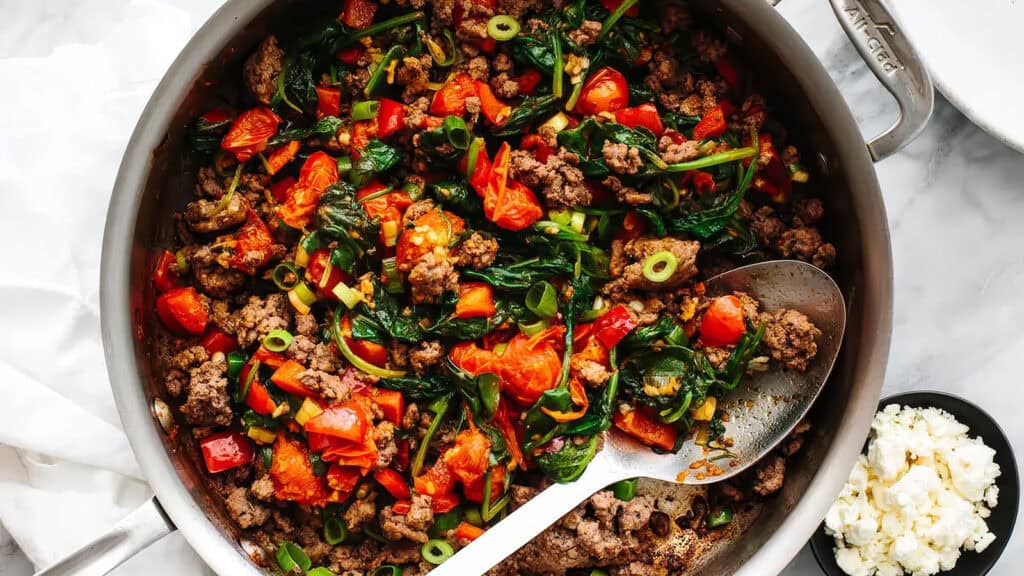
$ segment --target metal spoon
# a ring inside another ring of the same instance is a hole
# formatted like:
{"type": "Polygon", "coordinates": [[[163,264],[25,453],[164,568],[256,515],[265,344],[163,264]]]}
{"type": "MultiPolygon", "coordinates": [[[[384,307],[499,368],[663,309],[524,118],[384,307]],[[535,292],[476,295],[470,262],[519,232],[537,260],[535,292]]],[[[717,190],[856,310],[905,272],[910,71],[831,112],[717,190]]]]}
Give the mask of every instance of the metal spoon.
{"type": "Polygon", "coordinates": [[[603,448],[576,482],[551,485],[431,572],[431,576],[473,576],[482,574],[517,550],[593,494],[615,482],[636,477],[644,477],[691,485],[719,482],[742,472],[781,442],[805,415],[823,387],[838,355],[845,328],[846,314],[844,299],[839,288],[827,274],[812,265],[796,261],[770,261],[737,268],[712,278],[706,283],[708,296],[716,296],[742,290],[757,299],[766,312],[787,307],[802,312],[823,332],[817,341],[818,353],[805,373],[772,369],[749,378],[720,401],[730,415],[724,436],[734,440],[728,451],[734,455],[734,465],[727,460],[719,461],[722,474],[713,476],[695,474],[689,465],[709,458],[705,448],[688,439],[678,453],[660,455],[623,434],[612,431],[605,433],[603,448]]]}

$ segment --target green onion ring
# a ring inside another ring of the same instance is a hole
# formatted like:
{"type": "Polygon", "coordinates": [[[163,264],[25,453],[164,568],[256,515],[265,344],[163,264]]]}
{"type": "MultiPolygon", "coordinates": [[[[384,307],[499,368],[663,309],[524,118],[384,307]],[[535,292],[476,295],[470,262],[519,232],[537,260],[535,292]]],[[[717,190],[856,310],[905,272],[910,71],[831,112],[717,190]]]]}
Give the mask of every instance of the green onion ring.
{"type": "Polygon", "coordinates": [[[673,276],[678,266],[678,260],[672,252],[668,251],[661,251],[647,257],[643,263],[642,272],[644,277],[651,282],[659,283],[664,282],[673,276]]]}
{"type": "Polygon", "coordinates": [[[438,565],[452,557],[455,552],[451,545],[444,540],[436,539],[431,539],[421,547],[421,553],[424,559],[433,564],[438,565]]]}
{"type": "Polygon", "coordinates": [[[325,567],[316,567],[307,572],[305,576],[335,576],[335,574],[325,567]]]}
{"type": "Polygon", "coordinates": [[[475,137],[470,144],[467,153],[467,159],[466,174],[467,178],[472,177],[475,171],[480,151],[484,148],[485,142],[483,138],[479,137],[475,137]]]}
{"type": "Polygon", "coordinates": [[[346,175],[351,171],[352,167],[352,159],[348,156],[342,156],[337,159],[337,166],[339,174],[342,177],[346,175]]]}
{"type": "Polygon", "coordinates": [[[317,297],[315,293],[308,285],[307,283],[300,281],[292,289],[300,300],[308,306],[312,305],[317,302],[317,297]]]}
{"type": "Polygon", "coordinates": [[[351,118],[356,121],[360,121],[369,120],[377,117],[380,106],[380,102],[376,100],[357,101],[352,105],[351,118]]]}
{"type": "Polygon", "coordinates": [[[348,531],[344,523],[339,518],[331,516],[325,520],[323,530],[325,542],[333,546],[342,543],[347,539],[348,531]]]}
{"type": "Polygon", "coordinates": [[[176,271],[180,274],[184,274],[189,272],[190,268],[190,264],[188,260],[185,255],[183,250],[179,250],[175,253],[176,271]]]}
{"type": "Polygon", "coordinates": [[[303,573],[308,571],[311,567],[312,563],[307,554],[296,543],[286,541],[281,543],[276,556],[278,564],[285,573],[291,573],[297,565],[303,573]]]}
{"type": "Polygon", "coordinates": [[[281,262],[272,270],[271,278],[275,285],[280,289],[284,291],[292,290],[299,282],[300,276],[297,269],[293,263],[289,262],[281,262]]]}
{"type": "Polygon", "coordinates": [[[395,565],[382,565],[376,569],[370,576],[401,576],[402,573],[401,568],[395,565]]]}
{"type": "Polygon", "coordinates": [[[449,143],[457,149],[461,150],[465,150],[470,146],[471,135],[465,121],[461,117],[453,115],[448,115],[443,121],[442,127],[449,143]]]}
{"type": "Polygon", "coordinates": [[[548,319],[553,317],[558,311],[557,293],[552,284],[546,281],[539,281],[529,288],[525,297],[525,304],[528,309],[542,319],[548,319]]]}
{"type": "Polygon", "coordinates": [[[464,514],[464,518],[467,523],[480,527],[484,525],[484,523],[479,509],[475,507],[465,510],[464,514]]]}
{"type": "Polygon", "coordinates": [[[535,322],[527,323],[520,322],[518,326],[521,332],[528,336],[533,336],[549,327],[550,324],[548,320],[542,319],[535,322]]]}
{"type": "Polygon", "coordinates": [[[281,329],[276,329],[269,332],[263,339],[263,346],[272,352],[279,353],[284,352],[291,344],[293,340],[293,336],[288,331],[281,329]]]}
{"type": "Polygon", "coordinates": [[[237,379],[244,364],[248,361],[248,357],[243,353],[239,351],[233,351],[227,354],[227,372],[228,376],[232,381],[237,379]]]}
{"type": "Polygon", "coordinates": [[[511,40],[517,36],[520,30],[520,24],[516,19],[508,15],[503,14],[494,16],[488,21],[487,28],[488,35],[495,40],[503,42],[511,40]]]}

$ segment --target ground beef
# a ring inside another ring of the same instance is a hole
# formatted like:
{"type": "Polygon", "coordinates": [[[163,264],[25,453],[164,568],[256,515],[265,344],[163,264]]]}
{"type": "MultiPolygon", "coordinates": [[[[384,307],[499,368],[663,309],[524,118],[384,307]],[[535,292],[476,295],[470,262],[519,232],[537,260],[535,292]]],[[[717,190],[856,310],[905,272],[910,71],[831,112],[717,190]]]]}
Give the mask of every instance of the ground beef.
{"type": "Polygon", "coordinates": [[[319,328],[317,318],[311,314],[295,314],[295,328],[296,334],[309,337],[315,336],[317,333],[319,328]]]}
{"type": "Polygon", "coordinates": [[[485,268],[494,263],[499,247],[497,240],[489,236],[485,236],[478,232],[474,232],[460,244],[456,252],[456,256],[460,265],[478,270],[485,268]]]}
{"type": "Polygon", "coordinates": [[[611,377],[611,373],[605,365],[589,359],[583,358],[573,355],[570,361],[572,371],[587,385],[593,387],[601,386],[611,377]]]}
{"type": "Polygon", "coordinates": [[[689,12],[687,5],[681,2],[665,2],[660,5],[662,9],[660,13],[662,30],[668,33],[679,30],[680,31],[688,30],[692,22],[692,18],[689,12]]]}
{"type": "Polygon", "coordinates": [[[259,296],[250,296],[245,306],[232,315],[240,348],[248,348],[254,343],[261,340],[271,331],[277,329],[287,330],[291,324],[292,314],[291,307],[284,295],[279,293],[274,293],[264,298],[259,296]]]}
{"type": "Polygon", "coordinates": [[[274,487],[272,479],[269,475],[265,474],[254,481],[250,488],[251,495],[258,500],[263,501],[270,501],[274,494],[274,487]]]}
{"type": "Polygon", "coordinates": [[[811,428],[810,422],[805,418],[793,429],[783,442],[779,445],[778,450],[784,456],[789,457],[794,455],[801,450],[804,442],[804,436],[811,428]]]}
{"type": "Polygon", "coordinates": [[[198,170],[196,178],[196,184],[194,190],[194,195],[199,198],[206,197],[216,199],[222,198],[226,192],[221,180],[212,167],[203,167],[198,170]]]}
{"type": "Polygon", "coordinates": [[[490,70],[488,59],[486,56],[478,56],[468,60],[465,66],[467,74],[475,80],[485,82],[489,82],[490,70]]]}
{"type": "Polygon", "coordinates": [[[247,59],[243,67],[243,74],[245,83],[249,90],[259,102],[265,105],[269,105],[277,89],[277,83],[282,67],[284,52],[278,45],[276,37],[272,35],[266,38],[257,48],[255,52],[247,59]]]}
{"type": "Polygon", "coordinates": [[[342,382],[341,378],[337,375],[313,369],[309,369],[300,373],[297,377],[299,382],[310,390],[319,394],[332,403],[347,401],[351,394],[350,387],[342,382]]]}
{"type": "Polygon", "coordinates": [[[507,72],[501,72],[491,78],[490,83],[492,90],[498,98],[513,99],[519,96],[520,92],[519,82],[507,72]]]}
{"type": "Polygon", "coordinates": [[[535,12],[541,9],[544,4],[543,0],[499,0],[499,13],[509,15],[518,20],[520,17],[529,12],[535,12]]]}
{"type": "Polygon", "coordinates": [[[610,170],[618,174],[636,174],[642,166],[643,162],[638,149],[625,144],[612,142],[611,140],[606,140],[602,148],[602,154],[604,159],[610,170]]]}
{"type": "Polygon", "coordinates": [[[564,148],[560,147],[548,157],[544,163],[539,162],[529,151],[516,151],[512,153],[511,166],[513,177],[535,190],[539,189],[548,206],[565,207],[588,206],[592,199],[590,191],[586,187],[583,174],[578,167],[580,157],[564,148]]]}
{"type": "Polygon", "coordinates": [[[269,511],[263,506],[252,502],[249,497],[247,489],[243,487],[236,487],[225,499],[226,508],[231,516],[241,529],[246,529],[263,525],[270,517],[269,511]]]}
{"type": "Polygon", "coordinates": [[[696,258],[700,248],[700,242],[691,240],[682,240],[672,237],[659,238],[642,237],[626,243],[622,248],[622,255],[629,263],[624,265],[620,262],[612,261],[611,270],[614,280],[604,287],[608,293],[631,290],[661,290],[678,287],[690,280],[697,274],[696,258]],[[643,275],[643,263],[646,258],[660,251],[670,251],[676,258],[678,263],[675,272],[664,282],[656,283],[646,279],[643,275]]]}
{"type": "Polygon", "coordinates": [[[702,351],[712,366],[719,370],[725,369],[732,351],[730,348],[720,347],[705,347],[702,351]]]}
{"type": "Polygon", "coordinates": [[[685,162],[696,159],[701,156],[700,147],[700,143],[694,140],[690,140],[680,143],[675,143],[671,136],[665,135],[660,138],[658,142],[658,149],[662,159],[669,164],[673,164],[685,162]]]}
{"type": "Polygon", "coordinates": [[[767,496],[779,491],[783,485],[786,467],[785,459],[777,455],[770,455],[759,462],[755,471],[756,477],[756,481],[753,487],[753,491],[760,496],[767,496]]]}
{"type": "Polygon", "coordinates": [[[207,245],[192,245],[183,249],[183,253],[189,262],[197,288],[202,292],[214,298],[226,298],[233,292],[241,288],[246,284],[248,278],[243,271],[232,268],[226,268],[219,263],[217,254],[207,245]]]}
{"type": "Polygon", "coordinates": [[[794,204],[793,226],[812,226],[818,223],[823,219],[825,214],[823,204],[821,200],[817,198],[811,198],[798,201],[794,204]]]}
{"type": "Polygon", "coordinates": [[[219,232],[238,226],[245,222],[247,218],[248,204],[240,195],[236,194],[229,198],[226,206],[221,206],[222,201],[201,199],[189,203],[184,214],[185,219],[191,229],[195,232],[205,234],[219,232]]]}
{"type": "Polygon", "coordinates": [[[439,26],[449,25],[452,24],[454,15],[454,10],[457,0],[435,0],[433,3],[433,17],[432,22],[439,26]]]}
{"type": "Polygon", "coordinates": [[[619,178],[614,176],[607,176],[601,183],[615,193],[617,199],[621,202],[634,206],[641,206],[650,204],[654,201],[652,194],[644,192],[632,187],[623,184],[619,178]]]}
{"type": "Polygon", "coordinates": [[[432,252],[423,255],[409,273],[408,280],[411,287],[412,299],[413,303],[432,303],[437,302],[445,291],[453,291],[457,289],[458,283],[458,274],[449,258],[439,257],[432,252]]]}
{"type": "Polygon", "coordinates": [[[398,453],[398,449],[395,437],[395,427],[393,423],[386,420],[382,420],[375,426],[374,433],[374,441],[378,449],[378,457],[376,467],[379,469],[387,468],[391,463],[394,456],[398,453]]]}
{"type": "Polygon", "coordinates": [[[766,104],[763,97],[757,93],[753,95],[748,96],[738,110],[733,114],[728,126],[730,131],[742,134],[748,134],[753,131],[760,132],[766,118],[766,104]]]}
{"type": "Polygon", "coordinates": [[[810,227],[798,227],[784,231],[776,241],[775,247],[784,258],[796,258],[810,263],[821,268],[829,267],[835,262],[836,252],[834,245],[825,242],[817,229],[810,227]]]}
{"type": "Polygon", "coordinates": [[[227,426],[231,424],[233,414],[227,389],[227,363],[223,353],[216,353],[210,359],[191,371],[187,399],[181,410],[189,424],[197,426],[227,426]]]}
{"type": "Polygon", "coordinates": [[[363,524],[375,518],[377,514],[377,508],[374,500],[376,495],[372,493],[365,498],[356,499],[344,513],[344,519],[346,526],[349,530],[359,532],[363,524]]]}
{"type": "Polygon", "coordinates": [[[704,30],[696,30],[692,37],[692,43],[701,60],[705,62],[715,62],[724,55],[728,47],[725,41],[704,30]]]}
{"type": "Polygon", "coordinates": [[[201,346],[196,345],[184,349],[170,358],[165,376],[165,386],[172,397],[179,397],[188,385],[191,371],[207,361],[209,357],[205,349],[201,346]]]}
{"type": "Polygon", "coordinates": [[[782,309],[771,312],[764,312],[758,315],[759,321],[764,323],[765,327],[764,343],[769,350],[772,359],[783,364],[788,368],[802,372],[807,369],[808,363],[813,359],[817,352],[817,345],[815,341],[821,334],[820,330],[811,323],[807,316],[795,310],[789,309],[782,309]]]}
{"type": "Polygon", "coordinates": [[[433,200],[429,199],[425,199],[416,202],[409,206],[404,213],[402,222],[403,228],[408,228],[419,218],[435,209],[435,204],[433,200]]]}
{"type": "Polygon", "coordinates": [[[581,46],[588,46],[596,42],[602,28],[602,21],[584,20],[578,29],[570,32],[569,37],[572,41],[581,46]]]}
{"type": "Polygon", "coordinates": [[[313,349],[309,356],[309,368],[315,370],[331,373],[337,372],[340,368],[342,364],[342,359],[333,344],[317,343],[313,349]]]}
{"type": "Polygon", "coordinates": [[[414,373],[418,375],[422,375],[441,362],[446,352],[438,340],[421,342],[409,352],[409,364],[414,373]]]}
{"type": "Polygon", "coordinates": [[[692,294],[688,287],[675,290],[648,293],[644,294],[630,291],[603,291],[609,299],[608,303],[612,306],[621,304],[626,306],[634,316],[640,326],[647,326],[656,323],[662,316],[669,316],[684,322],[694,317],[698,304],[698,298],[692,294]]]}
{"type": "Polygon", "coordinates": [[[762,246],[772,246],[785,230],[785,226],[781,219],[776,216],[774,209],[769,206],[764,206],[757,209],[751,216],[749,227],[750,231],[762,246]]]}
{"type": "Polygon", "coordinates": [[[404,515],[400,515],[394,512],[390,506],[383,509],[381,513],[381,526],[382,534],[389,540],[396,542],[405,539],[420,543],[426,543],[429,538],[427,531],[433,523],[434,517],[431,507],[431,496],[415,494],[412,497],[411,507],[408,513],[404,515]]]}
{"type": "Polygon", "coordinates": [[[396,70],[395,83],[404,87],[402,97],[405,102],[410,103],[416,100],[418,96],[428,91],[429,73],[433,60],[427,53],[418,58],[412,57],[406,57],[402,59],[401,64],[396,70]]]}
{"type": "Polygon", "coordinates": [[[397,340],[392,340],[388,345],[388,350],[389,364],[393,369],[404,370],[408,368],[409,362],[408,356],[409,350],[409,346],[397,340]]]}

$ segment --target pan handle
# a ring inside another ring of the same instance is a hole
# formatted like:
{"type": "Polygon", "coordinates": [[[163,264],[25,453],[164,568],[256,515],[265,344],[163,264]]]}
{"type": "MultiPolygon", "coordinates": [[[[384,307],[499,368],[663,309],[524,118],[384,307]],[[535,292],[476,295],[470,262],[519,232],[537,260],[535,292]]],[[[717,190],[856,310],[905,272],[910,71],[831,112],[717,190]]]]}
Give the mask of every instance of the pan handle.
{"type": "Polygon", "coordinates": [[[150,499],[119,522],[108,532],[56,563],[38,572],[33,576],[104,576],[121,564],[151,544],[177,529],[154,496],[150,499]]]}
{"type": "Polygon", "coordinates": [[[934,91],[930,77],[920,58],[890,11],[881,0],[830,0],[832,7],[844,30],[876,77],[895,98],[899,106],[899,116],[894,124],[867,143],[870,156],[877,162],[895,153],[917,136],[924,127],[932,113],[934,102],[934,91]]]}

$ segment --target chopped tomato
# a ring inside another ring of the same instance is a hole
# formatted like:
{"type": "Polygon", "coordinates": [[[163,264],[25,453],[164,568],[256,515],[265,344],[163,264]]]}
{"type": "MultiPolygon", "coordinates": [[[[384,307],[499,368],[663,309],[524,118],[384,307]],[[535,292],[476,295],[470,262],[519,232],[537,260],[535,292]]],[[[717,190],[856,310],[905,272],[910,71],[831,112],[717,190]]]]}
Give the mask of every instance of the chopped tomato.
{"type": "Polygon", "coordinates": [[[502,382],[502,390],[523,407],[534,404],[544,392],[557,386],[560,377],[562,360],[559,338],[564,328],[559,326],[531,337],[521,333],[511,338],[502,354],[495,359],[502,382]]]}
{"type": "Polygon", "coordinates": [[[378,129],[377,134],[378,138],[383,139],[397,132],[404,126],[405,114],[405,108],[402,103],[386,98],[381,98],[377,118],[378,129]]]}
{"type": "Polygon", "coordinates": [[[628,106],[629,98],[628,84],[624,76],[618,71],[610,67],[603,67],[590,76],[583,86],[579,99],[574,110],[578,113],[586,115],[594,115],[604,112],[615,112],[628,106]]]}
{"type": "Polygon", "coordinates": [[[215,474],[247,464],[252,461],[255,451],[251,440],[243,434],[238,432],[222,432],[205,437],[200,443],[200,447],[208,473],[215,474]]]}
{"type": "MultiPolygon", "coordinates": [[[[618,8],[622,4],[624,0],[600,0],[603,7],[610,12],[612,12],[618,8]]],[[[639,16],[639,3],[638,3],[626,10],[625,15],[627,16],[634,17],[639,16]]]]}
{"type": "Polygon", "coordinates": [[[316,287],[319,297],[330,300],[337,300],[337,296],[333,293],[333,289],[340,283],[349,281],[352,277],[340,268],[331,264],[331,250],[322,247],[309,255],[309,260],[305,272],[306,279],[316,287]]]}
{"type": "Polygon", "coordinates": [[[484,116],[493,126],[502,126],[509,116],[512,110],[511,106],[497,98],[492,91],[488,83],[480,81],[474,81],[477,98],[480,98],[481,110],[484,116]]]}
{"type": "Polygon", "coordinates": [[[324,192],[328,187],[339,179],[339,175],[336,160],[322,151],[317,151],[308,157],[301,169],[298,181],[288,192],[288,197],[285,203],[276,209],[276,213],[281,220],[293,228],[303,229],[311,222],[312,216],[324,192]]]}
{"type": "Polygon", "coordinates": [[[727,126],[724,112],[721,106],[717,106],[702,117],[693,130],[693,140],[702,140],[717,137],[721,135],[725,132],[727,126]]]}
{"type": "Polygon", "coordinates": [[[340,320],[340,324],[342,335],[346,342],[354,353],[361,358],[370,363],[377,366],[384,366],[387,362],[387,350],[383,345],[369,340],[352,338],[351,320],[346,316],[340,320]]]}
{"type": "Polygon", "coordinates": [[[271,186],[271,192],[274,198],[277,203],[282,203],[286,201],[288,197],[288,190],[294,185],[297,180],[291,176],[286,176],[272,183],[271,186]]]}
{"type": "Polygon", "coordinates": [[[356,197],[360,202],[367,214],[371,218],[383,217],[389,208],[393,208],[401,214],[414,202],[405,190],[393,190],[383,195],[378,194],[388,188],[378,180],[374,180],[356,192],[356,197]],[[376,196],[367,200],[363,199],[369,196],[376,196]]]}
{"type": "Polygon", "coordinates": [[[258,378],[254,378],[251,382],[245,400],[246,405],[258,414],[265,415],[271,415],[277,408],[277,404],[270,395],[265,385],[258,378]]]}
{"type": "Polygon", "coordinates": [[[453,316],[457,318],[486,318],[494,315],[496,311],[492,286],[484,282],[465,282],[459,284],[459,296],[453,316]]]}
{"type": "Polygon", "coordinates": [[[164,250],[158,259],[153,275],[153,285],[158,293],[168,292],[178,286],[178,274],[177,259],[174,253],[164,250]]]}
{"type": "Polygon", "coordinates": [[[488,182],[490,178],[492,165],[486,147],[481,147],[478,153],[474,167],[472,172],[469,176],[469,182],[480,198],[486,197],[488,182]]]}
{"type": "Polygon", "coordinates": [[[325,478],[328,487],[333,490],[348,493],[352,492],[357,486],[363,475],[358,467],[341,466],[336,463],[332,463],[329,467],[325,478]]]}
{"type": "Polygon", "coordinates": [[[411,499],[411,493],[410,488],[404,477],[398,472],[389,468],[385,468],[379,470],[374,473],[374,479],[392,496],[398,500],[407,500],[411,499]]]}
{"type": "Polygon", "coordinates": [[[525,458],[522,452],[515,426],[513,424],[514,418],[506,398],[500,397],[499,404],[494,419],[494,423],[502,435],[506,443],[509,452],[510,460],[510,466],[513,470],[517,467],[525,469],[525,458]]]}
{"type": "Polygon", "coordinates": [[[357,30],[366,28],[371,25],[378,7],[377,3],[372,0],[345,0],[344,8],[340,19],[348,26],[357,30]]]}
{"type": "Polygon", "coordinates": [[[200,343],[209,356],[219,352],[226,354],[235,350],[238,348],[237,339],[233,336],[227,334],[215,328],[210,328],[203,337],[200,343]]]}
{"type": "Polygon", "coordinates": [[[465,485],[469,485],[483,478],[487,470],[491,444],[487,436],[483,433],[476,429],[467,429],[462,431],[456,436],[454,444],[445,451],[442,458],[455,477],[465,485]]]}
{"type": "Polygon", "coordinates": [[[464,521],[456,527],[454,534],[455,538],[462,541],[466,541],[470,542],[480,537],[486,531],[482,528],[464,521]]]}
{"type": "Polygon", "coordinates": [[[714,192],[716,184],[713,176],[709,173],[701,171],[694,171],[692,177],[694,189],[700,196],[714,192]]]}
{"type": "Polygon", "coordinates": [[[392,506],[392,511],[396,514],[403,515],[407,515],[411,510],[412,503],[410,499],[403,500],[397,500],[392,506]]]}
{"type": "Polygon", "coordinates": [[[231,267],[242,271],[249,275],[253,275],[269,263],[274,254],[274,240],[266,224],[250,206],[248,210],[246,223],[234,233],[217,239],[217,244],[230,249],[229,263],[231,267]]]}
{"type": "Polygon", "coordinates": [[[534,192],[520,182],[509,178],[509,171],[511,155],[511,148],[508,142],[504,142],[496,155],[492,165],[484,199],[484,212],[486,217],[500,227],[512,231],[519,231],[531,225],[542,217],[544,212],[534,192]]]}
{"type": "Polygon", "coordinates": [[[658,422],[646,407],[633,409],[624,414],[619,411],[615,411],[613,421],[616,427],[645,444],[666,450],[670,450],[674,448],[677,437],[677,430],[670,425],[658,422]]]}
{"type": "Polygon", "coordinates": [[[306,431],[335,437],[354,442],[364,441],[369,424],[362,410],[351,402],[347,402],[343,404],[330,406],[318,415],[307,421],[303,427],[306,431]]]}
{"type": "Polygon", "coordinates": [[[317,86],[316,90],[318,98],[317,111],[316,110],[317,118],[322,118],[326,116],[340,116],[340,110],[341,92],[339,88],[323,86],[317,86]]]}
{"type": "Polygon", "coordinates": [[[376,467],[378,456],[378,450],[371,434],[366,439],[362,444],[339,440],[337,444],[326,449],[321,456],[325,461],[333,461],[342,466],[351,466],[359,468],[363,474],[367,474],[376,467]]]}
{"type": "Polygon", "coordinates": [[[335,55],[338,60],[345,64],[354,65],[358,62],[364,51],[363,46],[357,45],[341,50],[335,55]]]}
{"type": "Polygon", "coordinates": [[[417,493],[433,496],[450,493],[454,490],[457,480],[446,462],[441,458],[423,474],[414,479],[414,487],[417,493]]]}
{"type": "Polygon", "coordinates": [[[300,504],[313,505],[323,505],[327,497],[327,492],[320,478],[315,477],[306,447],[299,441],[286,438],[284,434],[279,433],[273,448],[273,455],[271,468],[269,472],[274,485],[275,497],[279,500],[294,501],[300,504]]]}
{"type": "MultiPolygon", "coordinates": [[[[792,182],[788,171],[773,144],[771,133],[762,133],[758,135],[759,154],[756,158],[769,158],[768,163],[764,167],[759,168],[752,182],[753,188],[770,196],[777,202],[784,202],[792,188],[792,182]]],[[[747,165],[752,161],[757,159],[749,159],[747,165]]]]}
{"type": "Polygon", "coordinates": [[[449,352],[449,359],[459,368],[466,371],[475,376],[487,372],[497,373],[498,369],[497,358],[493,351],[480,348],[475,342],[460,342],[452,347],[449,352]]]}
{"type": "Polygon", "coordinates": [[[384,388],[372,387],[370,390],[370,397],[383,413],[384,419],[390,422],[396,426],[401,426],[402,420],[405,413],[405,398],[401,392],[384,388]]]}
{"type": "Polygon", "coordinates": [[[680,144],[684,143],[688,141],[687,137],[682,133],[675,130],[670,129],[665,132],[665,135],[671,140],[673,144],[680,144]]]}
{"type": "Polygon", "coordinates": [[[410,444],[408,439],[399,439],[395,441],[398,450],[392,461],[393,467],[398,471],[404,473],[408,471],[410,458],[410,444]]]}
{"type": "Polygon", "coordinates": [[[532,151],[534,156],[538,162],[546,163],[548,158],[553,152],[552,147],[548,145],[540,135],[531,133],[524,136],[521,141],[520,145],[522,149],[532,151]]]}
{"type": "Polygon", "coordinates": [[[308,388],[300,381],[299,376],[306,371],[306,367],[294,360],[287,360],[279,367],[275,371],[271,376],[271,381],[285,392],[299,396],[306,397],[316,396],[314,392],[308,388]]]}
{"type": "Polygon", "coordinates": [[[596,339],[607,348],[612,348],[616,345],[638,325],[637,321],[633,313],[627,308],[621,304],[614,307],[595,321],[593,325],[596,339]]]}
{"type": "Polygon", "coordinates": [[[665,130],[657,108],[653,103],[646,103],[635,107],[621,109],[615,112],[616,121],[620,124],[633,128],[642,127],[649,129],[656,135],[660,136],[665,130]]]}
{"type": "Polygon", "coordinates": [[[518,85],[519,93],[525,95],[532,95],[535,91],[537,86],[543,78],[539,70],[531,68],[527,70],[516,79],[518,85]]]}
{"type": "Polygon", "coordinates": [[[234,120],[221,142],[221,149],[233,153],[239,162],[244,162],[265,149],[269,140],[276,132],[281,120],[269,107],[258,107],[242,113],[234,120]]]}
{"type": "Polygon", "coordinates": [[[434,514],[444,514],[450,511],[459,505],[460,501],[460,497],[452,492],[447,494],[443,494],[432,497],[431,505],[431,509],[434,514]]]}
{"type": "Polygon", "coordinates": [[[734,345],[738,342],[746,330],[744,314],[742,303],[739,298],[733,295],[726,295],[714,299],[703,315],[700,328],[700,340],[704,345],[713,347],[734,345]]]}
{"type": "Polygon", "coordinates": [[[413,223],[412,227],[405,229],[400,236],[396,248],[396,264],[399,270],[407,272],[417,263],[422,256],[438,249],[446,250],[452,239],[463,232],[465,228],[464,220],[451,212],[433,209],[417,218],[413,223]]]}
{"type": "Polygon", "coordinates": [[[272,149],[268,155],[264,165],[266,170],[269,175],[273,175],[280,171],[285,166],[295,157],[301,147],[299,141],[291,141],[286,144],[272,149]]]}
{"type": "Polygon", "coordinates": [[[476,89],[473,79],[466,73],[462,72],[454,75],[435,93],[429,110],[431,114],[444,117],[448,115],[463,116],[466,112],[466,99],[476,96],[476,89]]]}
{"type": "Polygon", "coordinates": [[[266,348],[261,344],[251,358],[252,361],[260,361],[262,366],[266,366],[272,369],[277,369],[285,363],[287,359],[282,355],[278,353],[272,352],[266,348]]]}
{"type": "Polygon", "coordinates": [[[220,124],[231,120],[233,116],[231,110],[224,108],[217,108],[202,115],[201,118],[206,122],[210,124],[220,124]]]}
{"type": "Polygon", "coordinates": [[[166,328],[173,333],[180,335],[200,335],[205,331],[208,321],[208,313],[206,305],[193,287],[180,287],[164,293],[157,298],[156,305],[157,314],[166,328]]]}
{"type": "MultiPolygon", "coordinates": [[[[493,503],[501,497],[504,491],[504,486],[507,470],[504,465],[500,464],[491,468],[490,490],[490,501],[493,503]]],[[[478,481],[464,486],[464,493],[467,499],[478,504],[483,502],[484,498],[485,483],[486,475],[478,481]]]]}

